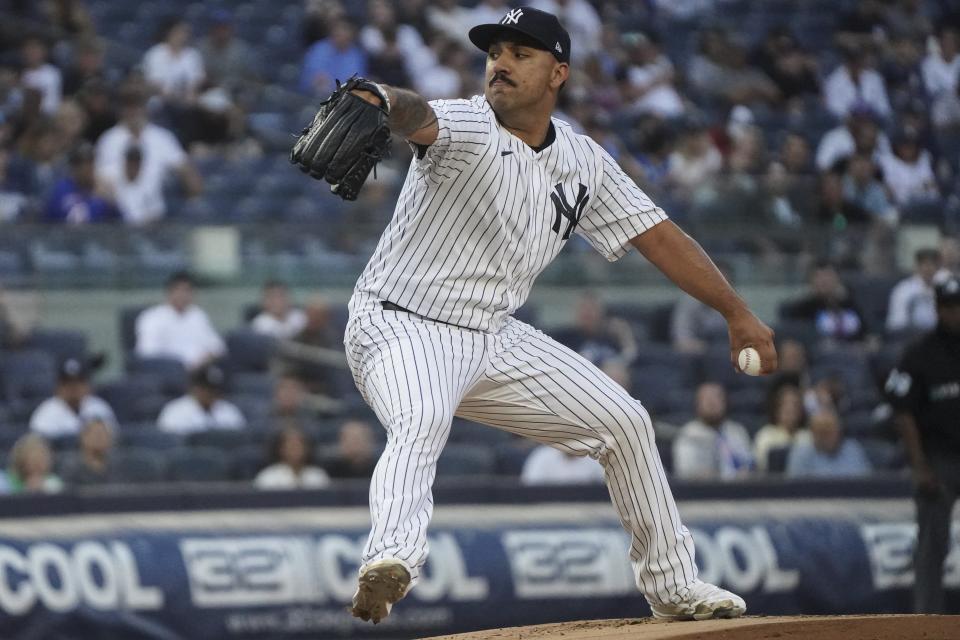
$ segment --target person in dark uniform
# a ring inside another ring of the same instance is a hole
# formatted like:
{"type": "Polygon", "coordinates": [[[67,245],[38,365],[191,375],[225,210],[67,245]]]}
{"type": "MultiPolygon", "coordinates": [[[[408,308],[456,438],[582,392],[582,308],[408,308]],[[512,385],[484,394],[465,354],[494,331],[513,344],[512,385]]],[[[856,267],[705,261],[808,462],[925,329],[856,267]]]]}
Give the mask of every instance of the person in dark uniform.
{"type": "Polygon", "coordinates": [[[960,331],[960,280],[951,277],[936,285],[935,293],[938,322],[936,328],[922,337],[905,351],[900,364],[890,374],[886,383],[886,392],[895,411],[896,420],[913,471],[918,525],[918,541],[914,559],[915,573],[914,605],[917,613],[942,613],[944,608],[943,567],[948,552],[952,509],[960,486],[960,331]]]}

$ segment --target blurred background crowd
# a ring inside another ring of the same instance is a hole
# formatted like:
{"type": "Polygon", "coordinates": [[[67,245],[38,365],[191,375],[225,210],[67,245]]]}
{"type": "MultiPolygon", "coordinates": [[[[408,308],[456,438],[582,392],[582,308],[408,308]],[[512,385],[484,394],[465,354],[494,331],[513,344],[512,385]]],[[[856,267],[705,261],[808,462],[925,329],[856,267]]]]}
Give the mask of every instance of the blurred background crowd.
{"type": "MultiPolygon", "coordinates": [[[[7,492],[93,483],[238,480],[265,487],[324,486],[333,478],[369,476],[384,433],[357,394],[339,353],[345,316],[343,300],[325,289],[351,285],[390,215],[411,156],[402,143],[349,207],[288,165],[289,145],[336,82],[356,73],[437,99],[481,93],[484,56],[465,39],[470,25],[499,20],[515,3],[498,0],[252,0],[241,2],[62,0],[0,0],[0,285],[11,292],[0,298],[0,449],[6,452],[7,492]],[[118,304],[102,311],[117,344],[106,367],[86,335],[97,330],[16,308],[32,292],[57,291],[122,291],[152,286],[156,306],[118,304]],[[194,293],[198,230],[225,229],[238,262],[226,281],[200,278],[200,284],[264,286],[228,324],[214,322],[194,293]]],[[[557,14],[571,32],[574,64],[557,116],[601,143],[668,214],[698,238],[736,284],[758,285],[778,334],[782,373],[759,381],[732,372],[722,317],[687,297],[653,303],[602,287],[655,279],[641,264],[605,266],[576,240],[544,281],[569,288],[574,301],[562,320],[534,303],[521,310],[524,320],[548,320],[551,334],[601,366],[651,409],[665,466],[678,477],[734,479],[766,473],[852,475],[899,471],[905,463],[882,394],[883,381],[909,339],[936,322],[932,283],[960,265],[960,4],[945,0],[642,0],[530,0],[531,5],[557,14]]],[[[534,448],[502,432],[457,420],[439,474],[505,475],[528,483],[601,479],[597,463],[534,448]]]]}

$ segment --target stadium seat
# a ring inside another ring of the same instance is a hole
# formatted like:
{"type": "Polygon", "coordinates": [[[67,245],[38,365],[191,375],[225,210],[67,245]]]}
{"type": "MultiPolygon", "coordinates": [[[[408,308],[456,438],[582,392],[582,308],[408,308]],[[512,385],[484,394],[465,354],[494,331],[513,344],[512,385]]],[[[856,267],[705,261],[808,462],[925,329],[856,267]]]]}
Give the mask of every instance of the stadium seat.
{"type": "Polygon", "coordinates": [[[226,342],[229,355],[228,360],[232,372],[266,372],[275,349],[276,343],[274,338],[246,329],[239,329],[230,332],[226,337],[226,342]]]}
{"type": "Polygon", "coordinates": [[[121,448],[144,448],[159,451],[173,449],[183,445],[183,436],[159,430],[153,425],[145,425],[139,428],[120,428],[118,439],[121,448]]]}
{"type": "Polygon", "coordinates": [[[23,346],[27,348],[46,352],[52,356],[56,362],[72,358],[85,359],[87,352],[87,338],[85,334],[79,331],[60,329],[35,329],[30,335],[23,346]]]}
{"type": "Polygon", "coordinates": [[[136,345],[136,324],[138,316],[149,306],[143,305],[122,307],[118,313],[118,325],[121,349],[124,354],[132,354],[136,345]]]}
{"type": "Polygon", "coordinates": [[[781,473],[785,472],[790,449],[788,445],[787,447],[778,447],[769,449],[767,456],[767,469],[769,473],[781,473]]]}
{"type": "Polygon", "coordinates": [[[496,460],[492,449],[488,446],[464,444],[447,444],[440,456],[437,467],[437,476],[476,476],[493,475],[496,470],[496,460]]]}
{"type": "Polygon", "coordinates": [[[138,376],[134,375],[102,384],[97,387],[96,394],[110,405],[120,423],[151,421],[156,419],[167,398],[160,393],[161,387],[157,378],[146,376],[138,376]]]}
{"type": "Polygon", "coordinates": [[[0,381],[3,391],[2,396],[16,418],[26,418],[39,403],[53,394],[56,384],[56,372],[55,359],[47,352],[36,350],[21,350],[4,353],[0,361],[0,381]]]}
{"type": "Polygon", "coordinates": [[[869,460],[874,471],[888,471],[898,469],[904,467],[905,457],[903,452],[900,447],[886,440],[875,438],[857,438],[862,446],[866,455],[869,460]]]}
{"type": "Polygon", "coordinates": [[[228,452],[229,456],[229,478],[236,481],[252,481],[260,470],[266,465],[267,461],[265,448],[260,445],[248,445],[237,448],[228,452]]]}
{"type": "Polygon", "coordinates": [[[492,446],[502,443],[512,441],[516,437],[507,431],[494,427],[459,418],[454,418],[449,440],[452,443],[476,444],[492,446]]]}
{"type": "Polygon", "coordinates": [[[267,400],[272,398],[275,385],[275,379],[270,373],[250,372],[238,372],[230,375],[230,388],[233,393],[245,395],[267,400]]]}
{"type": "Polygon", "coordinates": [[[118,481],[133,484],[156,483],[162,482],[165,478],[165,466],[162,453],[148,448],[125,448],[115,452],[112,459],[112,464],[118,481]]]}
{"type": "Polygon", "coordinates": [[[522,471],[524,463],[532,448],[521,442],[514,443],[504,443],[496,446],[494,452],[496,463],[496,473],[499,475],[519,477],[522,471]]]}
{"type": "Polygon", "coordinates": [[[253,444],[254,438],[252,434],[245,429],[214,429],[191,434],[186,437],[186,444],[191,447],[205,447],[214,448],[223,451],[230,451],[244,446],[253,444]]]}
{"type": "Polygon", "coordinates": [[[127,364],[127,371],[131,374],[154,377],[158,382],[162,393],[172,397],[179,396],[186,392],[188,385],[188,374],[183,364],[178,360],[170,358],[156,357],[146,358],[132,355],[127,364]]]}
{"type": "Polygon", "coordinates": [[[166,478],[173,482],[208,482],[225,481],[229,479],[229,466],[227,454],[217,449],[210,447],[181,447],[167,451],[166,459],[166,478]]]}

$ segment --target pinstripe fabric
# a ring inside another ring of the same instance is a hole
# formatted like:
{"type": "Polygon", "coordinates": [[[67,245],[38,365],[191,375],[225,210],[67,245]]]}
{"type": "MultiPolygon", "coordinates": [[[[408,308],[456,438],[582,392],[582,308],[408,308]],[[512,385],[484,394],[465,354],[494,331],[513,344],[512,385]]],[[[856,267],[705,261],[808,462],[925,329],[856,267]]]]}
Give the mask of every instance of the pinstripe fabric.
{"type": "Polygon", "coordinates": [[[432,513],[431,488],[439,455],[449,434],[454,415],[510,431],[578,455],[590,455],[603,465],[610,494],[623,526],[631,536],[630,556],[639,589],[654,603],[677,601],[680,591],[697,578],[692,539],[681,522],[656,450],[650,419],[642,405],[588,361],[524,323],[511,318],[495,335],[476,332],[416,318],[401,312],[383,311],[359,316],[348,332],[347,347],[357,384],[387,429],[387,445],[374,473],[370,494],[372,529],[363,557],[364,564],[386,557],[398,557],[413,567],[414,583],[427,554],[426,529],[432,513]]]}
{"type": "Polygon", "coordinates": [[[438,118],[438,140],[412,162],[393,217],[358,282],[351,300],[345,343],[354,381],[387,430],[387,446],[375,470],[370,491],[372,530],[362,557],[365,564],[388,556],[401,559],[411,567],[414,584],[427,555],[426,529],[432,514],[432,488],[437,462],[456,414],[595,459],[602,463],[613,503],[631,539],[630,555],[638,586],[651,603],[677,602],[697,577],[691,538],[681,523],[655,447],[649,416],[642,405],[586,360],[510,316],[526,299],[535,279],[576,231],[610,261],[630,251],[630,240],[667,218],[596,143],[554,118],[555,140],[537,152],[503,128],[482,96],[431,102],[438,118]],[[413,312],[384,311],[379,301],[388,301],[413,312]]]}

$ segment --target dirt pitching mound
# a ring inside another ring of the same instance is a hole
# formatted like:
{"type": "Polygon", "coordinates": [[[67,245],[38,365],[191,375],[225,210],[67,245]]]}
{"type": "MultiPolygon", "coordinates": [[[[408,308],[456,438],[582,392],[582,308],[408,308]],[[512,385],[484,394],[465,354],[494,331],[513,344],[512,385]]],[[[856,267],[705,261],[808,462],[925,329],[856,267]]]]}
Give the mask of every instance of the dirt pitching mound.
{"type": "Polygon", "coordinates": [[[438,637],[428,640],[706,640],[797,640],[809,638],[816,640],[960,640],[960,616],[885,615],[881,616],[814,616],[748,617],[732,620],[714,620],[695,622],[663,622],[650,619],[621,619],[573,622],[501,629],[438,637]]]}

